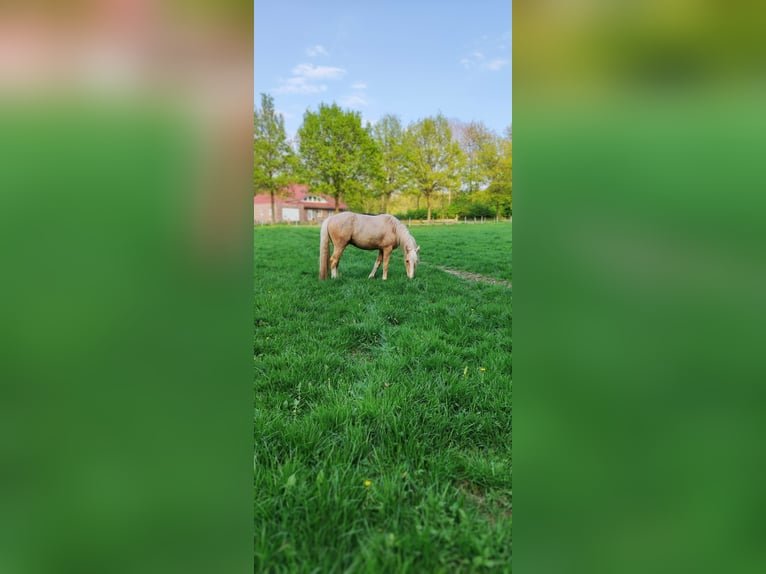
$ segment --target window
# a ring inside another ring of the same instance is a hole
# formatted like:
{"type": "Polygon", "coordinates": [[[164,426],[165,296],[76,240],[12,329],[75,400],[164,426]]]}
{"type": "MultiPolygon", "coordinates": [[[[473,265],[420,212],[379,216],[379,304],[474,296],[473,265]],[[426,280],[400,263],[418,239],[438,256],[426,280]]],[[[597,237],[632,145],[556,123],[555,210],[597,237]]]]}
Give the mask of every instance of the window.
{"type": "Polygon", "coordinates": [[[299,208],[288,208],[284,207],[282,211],[282,217],[283,221],[299,222],[299,208]]]}

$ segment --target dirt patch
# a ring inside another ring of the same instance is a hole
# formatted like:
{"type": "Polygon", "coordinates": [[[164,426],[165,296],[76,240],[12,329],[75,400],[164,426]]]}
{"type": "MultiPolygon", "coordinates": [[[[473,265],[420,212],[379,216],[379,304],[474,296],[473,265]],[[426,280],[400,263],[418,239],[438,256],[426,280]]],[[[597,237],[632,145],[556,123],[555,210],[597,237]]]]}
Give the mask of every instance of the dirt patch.
{"type": "Polygon", "coordinates": [[[510,288],[512,288],[511,282],[495,279],[478,274],[469,272],[451,269],[444,267],[438,267],[439,270],[456,276],[464,279],[486,283],[500,285],[510,288]]]}
{"type": "Polygon", "coordinates": [[[488,500],[481,487],[466,480],[464,480],[456,484],[457,488],[465,495],[466,499],[472,503],[493,525],[498,516],[506,517],[511,517],[512,513],[511,502],[509,498],[503,495],[496,497],[491,501],[488,500]]]}

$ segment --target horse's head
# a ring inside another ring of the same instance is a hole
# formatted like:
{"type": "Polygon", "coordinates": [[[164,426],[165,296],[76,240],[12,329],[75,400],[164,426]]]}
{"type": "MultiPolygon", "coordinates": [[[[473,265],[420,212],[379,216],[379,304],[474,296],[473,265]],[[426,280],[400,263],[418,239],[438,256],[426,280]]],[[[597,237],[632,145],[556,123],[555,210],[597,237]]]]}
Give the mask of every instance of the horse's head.
{"type": "Polygon", "coordinates": [[[407,276],[410,279],[414,278],[415,274],[415,270],[417,265],[419,261],[419,257],[418,253],[420,248],[418,245],[414,247],[409,247],[405,249],[405,264],[407,276]]]}

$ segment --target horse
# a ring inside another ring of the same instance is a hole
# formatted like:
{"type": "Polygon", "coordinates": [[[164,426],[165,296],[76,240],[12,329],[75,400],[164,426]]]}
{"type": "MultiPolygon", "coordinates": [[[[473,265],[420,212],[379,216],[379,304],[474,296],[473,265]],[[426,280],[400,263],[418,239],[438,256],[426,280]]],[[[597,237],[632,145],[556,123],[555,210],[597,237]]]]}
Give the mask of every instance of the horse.
{"type": "Polygon", "coordinates": [[[378,250],[378,255],[369,278],[374,278],[382,260],[383,263],[383,280],[387,279],[390,253],[399,246],[403,247],[406,272],[409,279],[413,279],[419,259],[418,253],[420,248],[406,226],[394,216],[386,214],[372,216],[350,212],[342,212],[329,217],[322,223],[320,235],[319,280],[327,279],[328,263],[331,269],[331,277],[336,279],[339,260],[348,243],[364,250],[378,250]],[[330,239],[333,244],[333,254],[330,258],[329,245],[330,239]]]}

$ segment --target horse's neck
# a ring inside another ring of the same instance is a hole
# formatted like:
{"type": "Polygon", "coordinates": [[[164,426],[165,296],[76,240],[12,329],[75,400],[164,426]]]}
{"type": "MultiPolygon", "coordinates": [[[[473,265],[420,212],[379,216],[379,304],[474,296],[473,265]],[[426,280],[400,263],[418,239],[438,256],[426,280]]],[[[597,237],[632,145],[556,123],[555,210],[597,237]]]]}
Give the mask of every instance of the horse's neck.
{"type": "Polygon", "coordinates": [[[396,222],[397,239],[400,246],[404,248],[408,248],[413,241],[413,239],[411,235],[405,225],[400,222],[396,222]]]}

